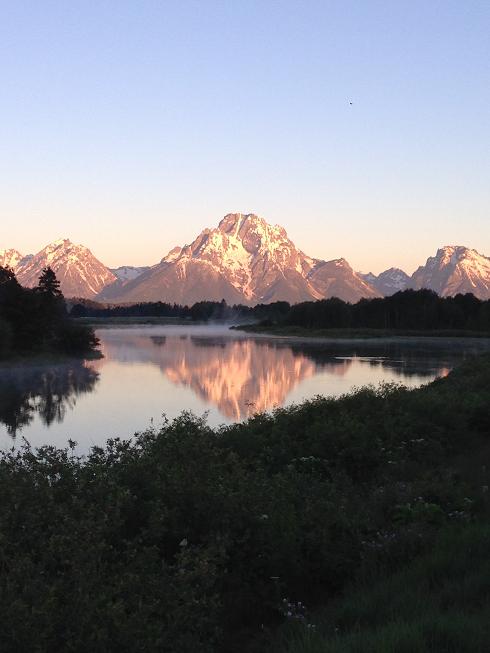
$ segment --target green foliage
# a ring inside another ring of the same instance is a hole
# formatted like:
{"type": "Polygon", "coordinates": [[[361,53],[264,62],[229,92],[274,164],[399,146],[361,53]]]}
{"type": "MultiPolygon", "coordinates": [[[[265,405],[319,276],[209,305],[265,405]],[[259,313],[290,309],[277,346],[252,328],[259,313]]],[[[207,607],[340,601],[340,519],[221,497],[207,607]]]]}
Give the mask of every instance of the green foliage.
{"type": "Polygon", "coordinates": [[[332,602],[328,608],[308,617],[315,622],[310,629],[301,624],[285,627],[273,649],[278,653],[437,653],[443,651],[451,653],[487,653],[490,634],[490,597],[488,593],[488,580],[490,576],[490,562],[488,558],[490,543],[490,526],[486,523],[445,528],[432,544],[431,550],[413,561],[400,571],[387,577],[379,570],[377,576],[362,580],[355,587],[348,587],[343,597],[332,602]]]}
{"type": "MultiPolygon", "coordinates": [[[[487,509],[488,463],[484,468],[489,433],[490,377],[489,358],[474,361],[431,385],[412,391],[393,385],[362,389],[339,399],[320,398],[216,431],[190,413],[135,436],[132,441],[110,440],[104,448],[95,446],[86,458],[76,457],[73,448],[29,448],[4,452],[0,458],[0,633],[3,651],[134,651],[179,653],[243,650],[253,639],[283,619],[282,599],[288,596],[314,606],[332,601],[359,577],[393,579],[414,557],[424,556],[440,529],[470,526],[487,509]]],[[[383,640],[407,647],[415,624],[378,621],[383,640]]],[[[441,640],[460,641],[440,614],[431,632],[441,640]]],[[[460,579],[473,591],[480,591],[475,574],[462,558],[460,579]]],[[[356,621],[346,609],[336,622],[349,637],[356,621]]],[[[323,633],[306,634],[302,625],[295,638],[323,637],[323,633]]],[[[471,629],[471,614],[462,614],[461,628],[471,629]]],[[[446,572],[442,557],[438,579],[446,572]]]]}

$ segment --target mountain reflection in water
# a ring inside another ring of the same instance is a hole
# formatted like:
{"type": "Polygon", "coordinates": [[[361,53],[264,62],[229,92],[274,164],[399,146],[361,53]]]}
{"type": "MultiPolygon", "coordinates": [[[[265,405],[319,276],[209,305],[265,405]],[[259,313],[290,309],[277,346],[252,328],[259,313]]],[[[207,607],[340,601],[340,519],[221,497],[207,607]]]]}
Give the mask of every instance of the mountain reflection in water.
{"type": "Polygon", "coordinates": [[[93,390],[99,376],[98,372],[87,366],[81,361],[72,361],[68,363],[56,364],[20,365],[0,368],[0,421],[5,424],[8,434],[14,437],[38,415],[47,427],[55,421],[62,422],[68,409],[73,409],[78,396],[93,390]]]}
{"type": "Polygon", "coordinates": [[[97,330],[104,358],[93,361],[75,361],[63,363],[4,365],[0,367],[0,446],[8,446],[13,436],[21,434],[35,446],[47,443],[65,447],[69,438],[78,442],[85,452],[94,444],[103,444],[110,437],[127,437],[161,419],[162,413],[172,419],[186,409],[201,414],[208,410],[210,424],[214,425],[244,419],[258,412],[297,402],[319,395],[338,395],[368,383],[399,382],[413,387],[448,373],[461,359],[490,347],[490,340],[439,339],[415,340],[315,341],[259,337],[218,327],[185,325],[111,328],[97,330]]]}
{"type": "Polygon", "coordinates": [[[396,344],[363,343],[355,346],[351,343],[337,342],[333,345],[323,345],[318,343],[224,335],[201,335],[185,334],[162,336],[127,331],[124,335],[120,332],[106,333],[103,339],[103,352],[107,359],[124,362],[143,361],[156,365],[173,384],[189,387],[206,403],[217,406],[222,414],[230,420],[241,420],[255,413],[283,405],[289,393],[302,381],[323,372],[333,376],[344,376],[354,362],[389,371],[401,381],[414,377],[420,382],[447,374],[451,366],[449,359],[455,356],[455,351],[431,351],[431,356],[421,348],[412,348],[396,344]]]}

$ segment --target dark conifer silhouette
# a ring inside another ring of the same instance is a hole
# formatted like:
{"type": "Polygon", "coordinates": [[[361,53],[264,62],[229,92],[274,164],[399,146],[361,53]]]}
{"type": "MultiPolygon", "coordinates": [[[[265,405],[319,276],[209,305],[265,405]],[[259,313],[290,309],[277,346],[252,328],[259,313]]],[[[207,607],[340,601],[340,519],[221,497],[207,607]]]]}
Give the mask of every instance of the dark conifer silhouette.
{"type": "Polygon", "coordinates": [[[91,328],[76,324],[68,316],[65,301],[60,289],[60,284],[52,268],[45,268],[40,276],[38,286],[33,289],[20,286],[12,269],[0,267],[0,357],[7,357],[19,354],[27,354],[45,352],[67,353],[77,355],[92,352],[96,347],[98,342],[91,328]]]}
{"type": "Polygon", "coordinates": [[[9,267],[0,267],[0,286],[8,283],[12,283],[16,285],[19,285],[16,278],[14,271],[9,267]]]}
{"type": "Polygon", "coordinates": [[[43,293],[52,297],[62,297],[62,293],[60,289],[60,283],[56,276],[55,272],[49,267],[43,269],[39,279],[38,288],[37,286],[38,291],[43,293]]]}

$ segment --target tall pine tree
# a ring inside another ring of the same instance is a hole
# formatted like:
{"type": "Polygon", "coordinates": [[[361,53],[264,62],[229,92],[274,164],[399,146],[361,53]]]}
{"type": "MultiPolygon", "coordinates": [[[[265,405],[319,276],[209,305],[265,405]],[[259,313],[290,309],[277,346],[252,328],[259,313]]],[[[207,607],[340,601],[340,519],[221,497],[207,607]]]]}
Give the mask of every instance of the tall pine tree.
{"type": "Polygon", "coordinates": [[[53,298],[58,297],[62,297],[62,293],[60,289],[60,283],[56,276],[55,272],[49,267],[43,269],[41,274],[39,278],[38,287],[37,286],[38,291],[47,295],[53,298]]]}

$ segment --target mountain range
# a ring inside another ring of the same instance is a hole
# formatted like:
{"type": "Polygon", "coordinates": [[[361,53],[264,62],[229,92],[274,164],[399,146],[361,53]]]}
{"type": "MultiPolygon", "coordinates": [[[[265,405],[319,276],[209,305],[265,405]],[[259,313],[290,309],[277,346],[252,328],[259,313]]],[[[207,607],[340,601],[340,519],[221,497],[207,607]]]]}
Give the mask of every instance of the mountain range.
{"type": "Polygon", "coordinates": [[[189,305],[201,300],[211,300],[252,305],[282,300],[292,303],[335,296],[350,302],[389,295],[408,288],[430,288],[442,296],[470,292],[482,299],[490,299],[490,259],[469,248],[461,246],[447,246],[440,249],[410,276],[395,266],[378,275],[357,273],[344,258],[326,261],[310,257],[297,248],[280,225],[269,225],[265,220],[253,214],[232,213],[225,216],[215,229],[204,229],[191,244],[173,248],[155,265],[147,267],[123,266],[111,270],[98,260],[87,247],[63,238],[48,245],[35,255],[24,256],[14,249],[0,250],[0,265],[13,268],[21,285],[35,287],[42,269],[49,266],[55,271],[66,297],[88,298],[113,303],[130,303],[148,301],[162,301],[189,305]]]}

